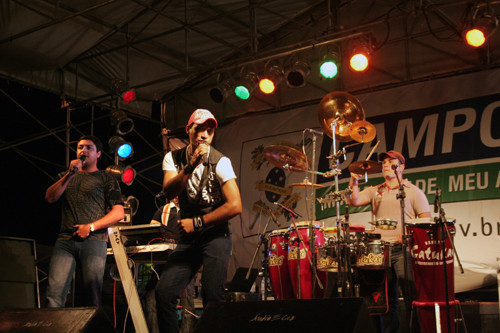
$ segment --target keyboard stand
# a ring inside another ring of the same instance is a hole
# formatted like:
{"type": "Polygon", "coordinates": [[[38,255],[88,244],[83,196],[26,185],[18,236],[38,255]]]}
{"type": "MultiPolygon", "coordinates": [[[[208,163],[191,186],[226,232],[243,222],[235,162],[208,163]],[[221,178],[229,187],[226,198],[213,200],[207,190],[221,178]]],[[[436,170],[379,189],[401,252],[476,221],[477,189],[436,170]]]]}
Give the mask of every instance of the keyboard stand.
{"type": "Polygon", "coordinates": [[[128,264],[128,259],[126,251],[122,241],[119,226],[114,226],[107,229],[113,253],[120,276],[124,292],[129,306],[132,319],[135,328],[135,332],[140,333],[148,333],[148,329],[135,282],[128,264]]]}

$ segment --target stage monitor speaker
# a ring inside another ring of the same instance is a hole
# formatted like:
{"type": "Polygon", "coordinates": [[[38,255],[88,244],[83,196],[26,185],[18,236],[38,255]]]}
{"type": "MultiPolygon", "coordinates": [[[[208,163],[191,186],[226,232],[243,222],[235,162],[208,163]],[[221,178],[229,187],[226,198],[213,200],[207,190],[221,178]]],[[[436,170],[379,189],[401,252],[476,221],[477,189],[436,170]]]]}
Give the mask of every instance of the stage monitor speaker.
{"type": "Polygon", "coordinates": [[[194,333],[229,332],[242,333],[269,332],[276,333],[280,332],[293,333],[313,332],[366,333],[375,332],[371,317],[369,315],[368,309],[363,298],[333,298],[325,299],[286,300],[278,301],[256,301],[221,303],[210,303],[203,312],[194,329],[194,333]]]}
{"type": "Polygon", "coordinates": [[[102,309],[95,307],[88,307],[84,308],[61,308],[21,310],[8,310],[0,313],[0,332],[44,333],[63,332],[67,333],[71,332],[78,333],[101,333],[116,332],[111,322],[102,309]]]}
{"type": "Polygon", "coordinates": [[[33,308],[38,307],[38,281],[36,263],[36,245],[35,240],[30,239],[7,237],[0,237],[0,300],[0,311],[8,309],[33,308]]]}

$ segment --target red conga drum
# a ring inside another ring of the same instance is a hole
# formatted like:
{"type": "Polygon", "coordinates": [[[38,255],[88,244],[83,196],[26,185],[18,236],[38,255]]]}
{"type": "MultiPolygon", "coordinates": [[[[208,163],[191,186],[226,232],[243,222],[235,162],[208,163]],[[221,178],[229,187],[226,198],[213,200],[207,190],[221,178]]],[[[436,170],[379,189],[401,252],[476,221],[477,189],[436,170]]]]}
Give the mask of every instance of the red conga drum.
{"type": "Polygon", "coordinates": [[[275,300],[280,300],[295,299],[290,279],[288,267],[288,241],[289,229],[279,229],[273,231],[269,234],[270,238],[269,261],[269,276],[275,300]]]}
{"type": "MultiPolygon", "coordinates": [[[[297,228],[290,226],[289,241],[288,264],[289,273],[294,295],[298,298],[299,285],[298,278],[298,258],[300,258],[300,281],[301,299],[308,299],[312,298],[312,269],[306,253],[309,253],[309,257],[313,260],[312,253],[310,249],[310,243],[309,230],[309,222],[297,222],[296,224],[297,228]],[[304,243],[304,245],[298,241],[298,235],[299,233],[304,243]]],[[[315,236],[315,251],[317,255],[319,249],[325,242],[323,231],[318,223],[313,223],[313,229],[315,236]]],[[[323,290],[316,282],[315,297],[322,298],[326,287],[326,272],[317,271],[317,274],[324,288],[323,290]]]]}
{"type": "MultiPolygon", "coordinates": [[[[441,327],[443,332],[447,332],[446,293],[443,260],[442,242],[440,239],[441,227],[437,224],[429,219],[416,219],[410,220],[406,223],[409,238],[409,247],[412,260],[413,275],[415,281],[416,299],[417,303],[438,303],[440,306],[441,327]]],[[[445,250],[448,296],[448,300],[450,304],[450,322],[454,331],[454,257],[453,246],[445,230],[445,250]]],[[[434,332],[436,327],[435,318],[435,311],[433,306],[418,306],[418,313],[420,320],[421,332],[434,332]]],[[[445,228],[447,228],[451,236],[455,235],[454,220],[445,222],[445,228]]]]}

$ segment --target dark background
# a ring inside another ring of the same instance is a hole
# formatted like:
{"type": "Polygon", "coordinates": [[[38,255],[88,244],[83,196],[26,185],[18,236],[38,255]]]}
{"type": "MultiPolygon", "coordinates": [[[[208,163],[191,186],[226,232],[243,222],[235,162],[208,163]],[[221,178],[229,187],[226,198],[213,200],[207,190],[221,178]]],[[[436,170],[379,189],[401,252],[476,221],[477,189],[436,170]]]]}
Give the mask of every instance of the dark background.
{"type": "MultiPolygon", "coordinates": [[[[1,206],[0,235],[5,236],[35,239],[38,244],[52,245],[56,239],[60,224],[60,203],[48,204],[44,199],[46,189],[53,184],[57,174],[66,169],[66,108],[61,108],[61,97],[3,79],[0,82],[0,106],[1,110],[0,131],[0,168],[2,176],[0,198],[1,206]]],[[[156,196],[161,190],[162,173],[161,166],[163,151],[159,106],[154,103],[151,120],[129,113],[128,117],[134,121],[134,131],[122,137],[134,145],[134,155],[121,163],[134,167],[137,173],[135,180],[131,186],[120,183],[124,197],[133,196],[139,200],[139,207],[133,219],[133,224],[149,223],[158,206],[165,202],[156,196]]],[[[75,105],[71,113],[71,142],[70,159],[74,159],[76,144],[80,135],[93,133],[101,139],[104,145],[103,156],[97,165],[102,169],[114,163],[114,154],[110,153],[107,143],[111,136],[116,135],[115,126],[111,126],[110,110],[93,106],[94,122],[90,121],[92,114],[92,105],[75,105]]]]}

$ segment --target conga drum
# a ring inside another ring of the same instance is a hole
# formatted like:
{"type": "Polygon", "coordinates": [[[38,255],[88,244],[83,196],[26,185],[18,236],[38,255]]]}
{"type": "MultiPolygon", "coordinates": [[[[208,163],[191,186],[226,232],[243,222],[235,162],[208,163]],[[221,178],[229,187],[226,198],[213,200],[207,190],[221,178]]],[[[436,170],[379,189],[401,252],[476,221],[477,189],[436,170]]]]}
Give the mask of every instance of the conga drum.
{"type": "MultiPolygon", "coordinates": [[[[427,218],[410,220],[406,223],[410,252],[412,260],[413,275],[415,281],[416,301],[421,302],[436,302],[442,305],[440,309],[441,317],[441,326],[444,332],[447,325],[445,305],[446,307],[446,293],[445,282],[447,283],[448,295],[448,301],[453,304],[454,298],[454,255],[452,243],[444,229],[445,237],[444,243],[445,247],[445,252],[447,280],[445,280],[443,258],[442,242],[440,238],[441,228],[437,223],[427,218]]],[[[433,307],[420,307],[418,310],[422,332],[430,332],[435,331],[435,316],[433,307]],[[422,326],[428,325],[429,327],[422,326]]],[[[449,220],[444,224],[452,237],[455,233],[454,220],[449,220]]],[[[450,304],[451,324],[454,326],[453,322],[454,318],[454,306],[450,304]]]]}
{"type": "Polygon", "coordinates": [[[269,259],[269,274],[271,285],[275,299],[280,300],[295,299],[290,279],[288,264],[288,241],[289,229],[279,229],[273,231],[269,234],[270,238],[269,259]]]}
{"type": "MultiPolygon", "coordinates": [[[[307,255],[313,260],[312,253],[310,249],[310,240],[313,237],[309,237],[309,222],[297,222],[295,226],[290,226],[289,239],[288,266],[291,282],[295,297],[299,298],[299,292],[298,263],[300,259],[300,285],[301,299],[308,299],[312,298],[312,268],[307,255]],[[299,240],[299,233],[304,243],[303,245],[299,240]]],[[[315,250],[317,256],[318,250],[325,242],[324,235],[319,224],[313,222],[313,230],[315,237],[315,250]]],[[[318,276],[324,289],[320,288],[316,280],[315,297],[323,297],[326,283],[326,272],[316,271],[318,276]]]]}

